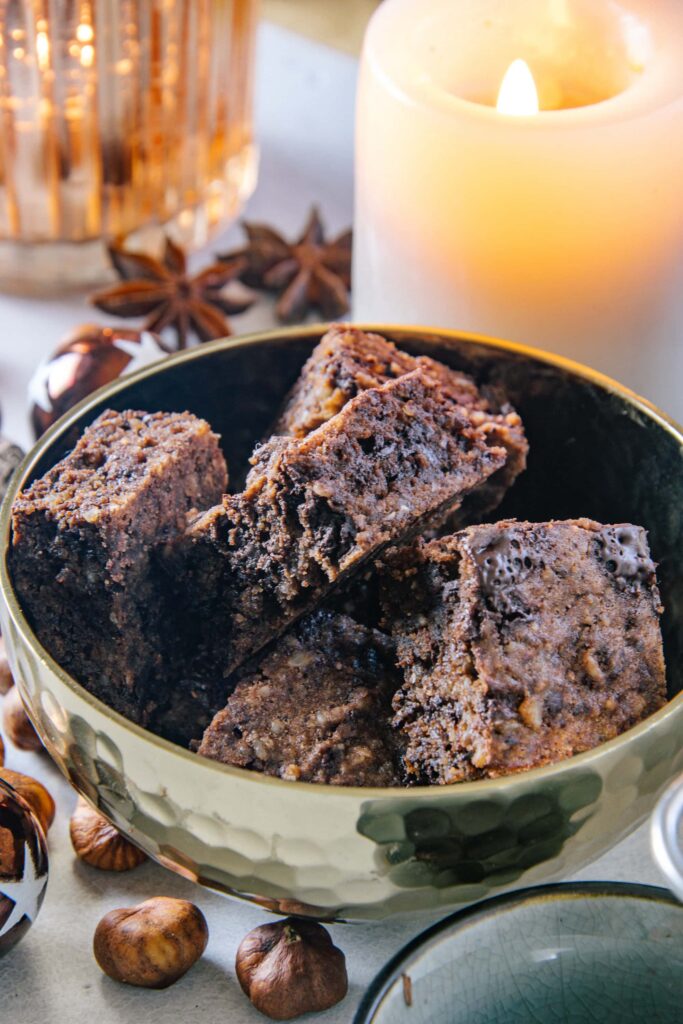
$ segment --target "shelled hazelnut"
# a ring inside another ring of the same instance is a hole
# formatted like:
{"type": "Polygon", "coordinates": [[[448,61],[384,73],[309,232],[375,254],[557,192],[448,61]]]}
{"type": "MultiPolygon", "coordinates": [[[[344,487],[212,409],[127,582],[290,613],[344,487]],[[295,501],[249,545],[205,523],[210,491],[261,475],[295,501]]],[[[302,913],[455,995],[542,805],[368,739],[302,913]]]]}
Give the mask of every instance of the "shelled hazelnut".
{"type": "Polygon", "coordinates": [[[94,955],[102,971],[116,981],[137,986],[160,989],[170,986],[186,973],[202,955],[208,942],[208,928],[202,912],[190,901],[156,896],[133,907],[113,910],[103,917],[97,927],[94,938],[94,955]]]}
{"type": "Polygon", "coordinates": [[[121,872],[135,868],[147,859],[147,855],[119,832],[106,818],[91,807],[83,798],[79,797],[76,807],[70,821],[70,835],[73,848],[79,859],[100,870],[121,872]]]}
{"type": "Polygon", "coordinates": [[[4,639],[0,635],[0,696],[6,695],[13,686],[14,682],[13,676],[6,656],[4,639]]]}
{"type": "Polygon", "coordinates": [[[13,686],[5,697],[3,707],[3,723],[6,735],[17,748],[27,751],[39,751],[43,749],[42,743],[31,722],[25,710],[17,688],[13,686]]]}
{"type": "Polygon", "coordinates": [[[349,988],[344,954],[333,943],[328,931],[316,922],[303,919],[288,918],[282,921],[260,926],[249,932],[240,945],[236,957],[236,973],[241,986],[255,1007],[262,1013],[274,1020],[289,1020],[310,1012],[321,1012],[333,1006],[344,998],[349,988]]]}
{"type": "Polygon", "coordinates": [[[55,803],[51,795],[44,785],[32,777],[3,767],[0,771],[0,778],[5,780],[26,802],[34,813],[46,834],[55,817],[55,803]]]}

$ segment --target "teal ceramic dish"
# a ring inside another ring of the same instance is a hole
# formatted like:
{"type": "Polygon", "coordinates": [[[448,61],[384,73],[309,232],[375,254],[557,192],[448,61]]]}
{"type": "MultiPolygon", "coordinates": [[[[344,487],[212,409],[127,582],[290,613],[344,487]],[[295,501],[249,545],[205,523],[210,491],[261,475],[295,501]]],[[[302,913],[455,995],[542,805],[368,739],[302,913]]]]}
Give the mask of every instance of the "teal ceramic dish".
{"type": "Polygon", "coordinates": [[[680,775],[665,791],[656,808],[651,821],[651,834],[652,852],[671,889],[683,903],[683,775],[680,775]]]}
{"type": "Polygon", "coordinates": [[[683,907],[665,890],[650,886],[598,882],[581,884],[545,886],[491,899],[443,920],[414,939],[376,977],[357,1012],[353,1024],[587,1024],[672,1024],[683,1019],[683,907]]]}

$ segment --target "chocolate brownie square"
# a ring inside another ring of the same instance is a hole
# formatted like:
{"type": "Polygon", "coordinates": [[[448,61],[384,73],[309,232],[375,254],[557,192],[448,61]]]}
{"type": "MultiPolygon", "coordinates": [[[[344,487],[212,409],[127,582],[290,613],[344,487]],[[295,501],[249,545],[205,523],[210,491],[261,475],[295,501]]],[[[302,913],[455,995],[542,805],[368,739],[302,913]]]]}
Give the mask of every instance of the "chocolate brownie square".
{"type": "Polygon", "coordinates": [[[217,714],[205,733],[198,753],[214,760],[291,780],[357,786],[386,786],[398,784],[397,759],[390,722],[392,692],[397,684],[392,645],[385,635],[358,625],[347,617],[318,611],[300,621],[254,663],[243,667],[225,708],[217,714]]]}
{"type": "Polygon", "coordinates": [[[92,692],[125,715],[144,724],[152,707],[166,698],[163,653],[168,641],[164,599],[165,580],[155,571],[153,551],[185,530],[187,512],[214,504],[227,488],[227,469],[216,437],[207,423],[190,414],[105,411],[84,433],[71,453],[18,496],[13,507],[11,569],[22,606],[38,638],[56,661],[92,692]]]}
{"type": "Polygon", "coordinates": [[[221,665],[226,675],[319,603],[324,596],[386,544],[416,532],[430,517],[450,511],[505,462],[505,450],[488,445],[484,432],[473,426],[462,410],[433,378],[420,369],[358,394],[341,411],[302,439],[275,437],[257,451],[244,493],[225,497],[221,505],[196,519],[181,542],[169,550],[169,572],[182,581],[187,609],[188,650],[196,649],[211,674],[221,665]]]}
{"type": "Polygon", "coordinates": [[[385,615],[394,632],[404,681],[394,698],[394,724],[405,745],[405,768],[409,777],[424,783],[447,783],[501,775],[555,762],[615,737],[661,707],[666,701],[665,670],[658,616],[662,610],[644,529],[629,524],[606,526],[582,519],[538,524],[512,521],[473,527],[451,536],[389,553],[382,582],[385,615]]]}
{"type": "Polygon", "coordinates": [[[469,495],[461,507],[449,520],[450,530],[478,519],[495,508],[526,465],[528,445],[520,417],[497,388],[479,389],[471,377],[427,356],[413,357],[379,335],[343,325],[335,325],[324,336],[303,368],[300,377],[285,400],[283,409],[273,429],[274,433],[302,438],[335,415],[354,397],[368,388],[374,388],[419,369],[434,378],[486,436],[490,445],[504,448],[507,454],[505,464],[469,495]]]}

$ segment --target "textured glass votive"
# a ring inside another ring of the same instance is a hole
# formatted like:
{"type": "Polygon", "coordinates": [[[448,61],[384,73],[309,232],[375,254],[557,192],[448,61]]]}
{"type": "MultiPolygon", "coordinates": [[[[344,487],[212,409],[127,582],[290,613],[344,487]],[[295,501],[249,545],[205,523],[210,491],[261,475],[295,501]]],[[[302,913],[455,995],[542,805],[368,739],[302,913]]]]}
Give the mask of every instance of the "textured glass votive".
{"type": "Polygon", "coordinates": [[[49,0],[13,0],[0,6],[0,285],[37,290],[95,282],[108,270],[105,241],[130,235],[132,244],[152,244],[161,227],[188,248],[205,242],[213,227],[234,215],[255,184],[255,164],[251,119],[251,94],[256,0],[49,0]]]}

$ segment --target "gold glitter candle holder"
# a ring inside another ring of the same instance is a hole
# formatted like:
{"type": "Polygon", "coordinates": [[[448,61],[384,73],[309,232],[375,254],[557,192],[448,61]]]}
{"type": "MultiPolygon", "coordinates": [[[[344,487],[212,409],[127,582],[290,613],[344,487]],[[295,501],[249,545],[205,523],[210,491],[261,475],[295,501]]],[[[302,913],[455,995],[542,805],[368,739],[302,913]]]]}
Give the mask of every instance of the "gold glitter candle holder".
{"type": "Polygon", "coordinates": [[[107,272],[106,241],[128,236],[132,245],[153,245],[163,229],[188,248],[203,244],[216,226],[232,218],[254,186],[256,170],[251,117],[252,70],[257,0],[0,0],[0,285],[25,291],[44,291],[94,283],[107,272]]]}

